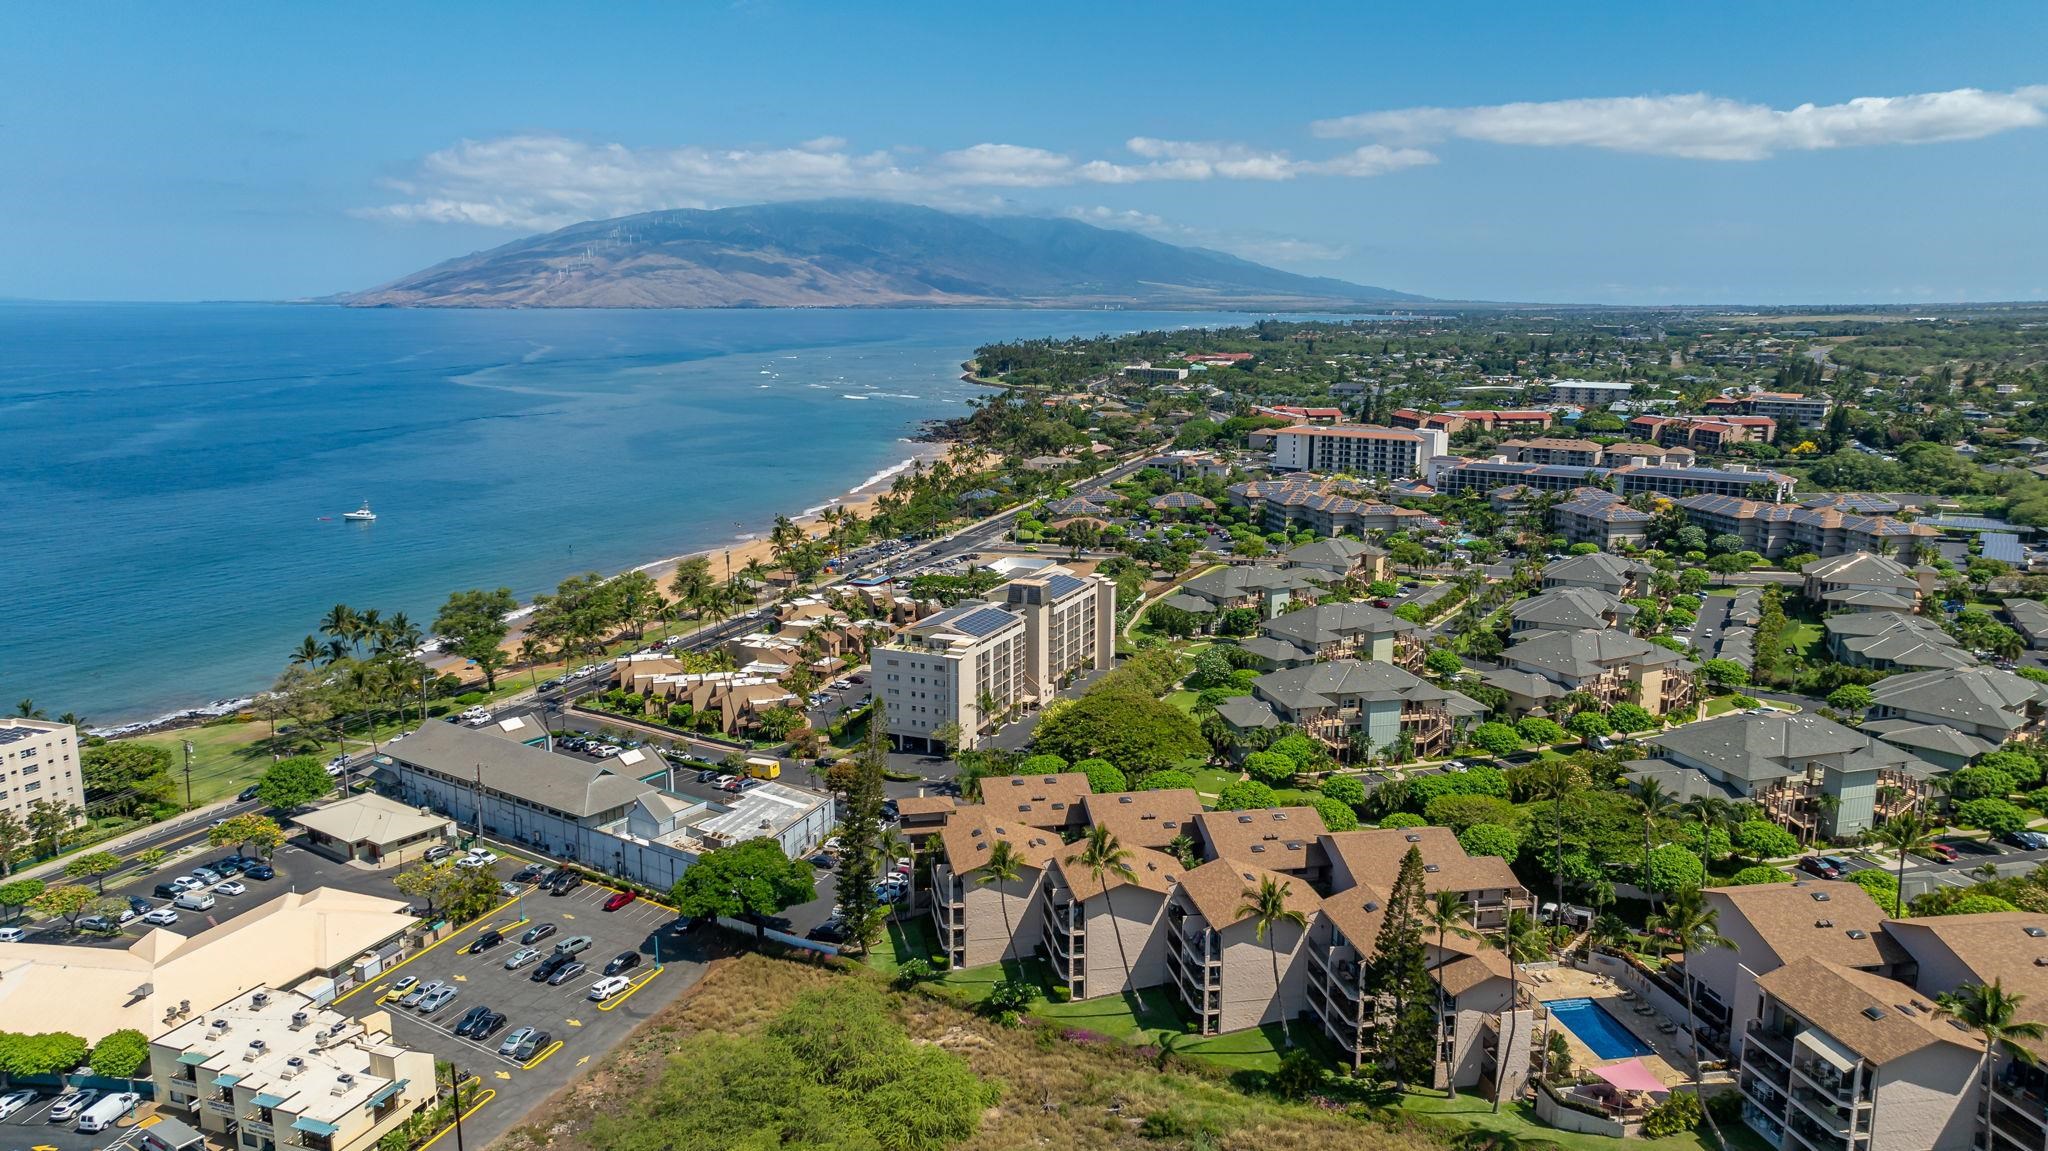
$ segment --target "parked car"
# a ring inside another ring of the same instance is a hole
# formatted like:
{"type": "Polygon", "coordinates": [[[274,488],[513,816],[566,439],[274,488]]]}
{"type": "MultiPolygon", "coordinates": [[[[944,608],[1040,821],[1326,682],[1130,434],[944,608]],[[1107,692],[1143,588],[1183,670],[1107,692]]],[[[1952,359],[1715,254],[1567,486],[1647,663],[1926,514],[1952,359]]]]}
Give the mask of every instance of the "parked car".
{"type": "Polygon", "coordinates": [[[207,865],[211,869],[224,877],[232,876],[238,874],[250,863],[254,861],[236,854],[223,857],[207,865]]]}
{"type": "Polygon", "coordinates": [[[530,945],[538,942],[557,932],[557,925],[551,922],[542,922],[529,927],[520,937],[520,943],[530,945]]]}
{"type": "Polygon", "coordinates": [[[1824,879],[1838,879],[1842,876],[1840,870],[1831,864],[1825,856],[1808,856],[1801,859],[1797,866],[1801,870],[1824,879]]]}
{"type": "Polygon", "coordinates": [[[245,884],[237,880],[226,880],[215,887],[214,891],[218,894],[228,896],[239,896],[245,894],[248,890],[245,884]]]}
{"type": "Polygon", "coordinates": [[[512,877],[512,881],[518,883],[529,883],[537,881],[547,870],[540,864],[530,864],[515,873],[512,877]]]}
{"type": "Polygon", "coordinates": [[[573,956],[589,948],[593,942],[592,938],[586,935],[580,935],[562,939],[554,946],[553,953],[557,955],[568,956],[573,956]]]}
{"type": "Polygon", "coordinates": [[[504,938],[501,932],[495,929],[482,931],[471,944],[469,951],[473,954],[488,950],[502,943],[504,938]]]}
{"type": "Polygon", "coordinates": [[[550,1033],[540,1030],[528,1029],[528,1033],[512,1052],[512,1058],[522,1062],[530,1059],[541,1050],[546,1048],[552,1041],[550,1033]]]}
{"type": "MultiPolygon", "coordinates": [[[[106,934],[115,932],[119,930],[119,925],[115,920],[104,915],[90,915],[77,920],[77,928],[82,931],[106,934]]],[[[123,913],[128,918],[132,918],[133,912],[123,913]]]]}
{"type": "Polygon", "coordinates": [[[552,986],[559,986],[578,976],[587,969],[587,965],[581,962],[572,961],[566,963],[547,979],[547,983],[552,986]]]}
{"type": "Polygon", "coordinates": [[[636,951],[624,951],[615,956],[603,969],[603,974],[607,976],[617,975],[635,968],[641,963],[641,955],[636,951]]]}
{"type": "Polygon", "coordinates": [[[516,951],[506,959],[503,966],[507,970],[515,970],[522,968],[539,960],[543,953],[536,948],[526,947],[516,951]]]}
{"type": "Polygon", "coordinates": [[[422,857],[426,862],[433,863],[446,858],[453,853],[453,848],[445,844],[438,844],[428,848],[422,857]]]}
{"type": "Polygon", "coordinates": [[[476,1005],[463,1015],[459,1021],[452,1027],[453,1034],[459,1037],[468,1037],[470,1028],[476,1021],[489,1012],[488,1005],[476,1005]]]}
{"type": "Polygon", "coordinates": [[[621,975],[612,975],[601,979],[592,985],[587,995],[591,1001],[602,1002],[614,997],[627,989],[631,985],[629,980],[621,975]]]}
{"type": "Polygon", "coordinates": [[[561,896],[583,883],[581,876],[574,872],[565,871],[554,880],[549,889],[551,895],[561,896]]]}
{"type": "Polygon", "coordinates": [[[494,853],[487,850],[480,849],[472,851],[456,861],[455,866],[459,868],[473,869],[489,867],[497,861],[499,857],[494,853]]]}
{"type": "Polygon", "coordinates": [[[408,975],[398,979],[384,995],[383,1002],[392,1002],[400,999],[418,985],[419,981],[416,976],[408,975]]]}
{"type": "Polygon", "coordinates": [[[1960,857],[1960,853],[1953,847],[1945,843],[1933,842],[1928,845],[1923,854],[1943,862],[1956,862],[1960,857]]]}
{"type": "Polygon", "coordinates": [[[434,1013],[444,1007],[459,995],[459,988],[452,985],[444,985],[421,999],[417,1009],[423,1015],[434,1013]]]}
{"type": "Polygon", "coordinates": [[[35,1101],[39,1097],[34,1090],[18,1090],[0,1096],[0,1120],[6,1119],[35,1101]]]}
{"type": "Polygon", "coordinates": [[[239,792],[237,798],[239,802],[249,802],[256,799],[260,789],[259,785],[252,785],[239,792]]]}
{"type": "Polygon", "coordinates": [[[59,1098],[46,1117],[48,1122],[68,1122],[73,1120],[97,1100],[100,1093],[93,1089],[85,1089],[69,1093],[59,1098]]]}
{"type": "Polygon", "coordinates": [[[539,963],[529,977],[532,982],[545,982],[559,969],[571,961],[571,956],[555,954],[547,957],[539,963]]]}
{"type": "Polygon", "coordinates": [[[261,881],[267,881],[275,878],[275,869],[268,863],[259,863],[246,869],[243,874],[245,878],[261,881]]]}
{"type": "Polygon", "coordinates": [[[208,881],[200,878],[195,874],[177,877],[169,882],[171,886],[175,887],[181,892],[198,890],[206,886],[208,881]]]}
{"type": "Polygon", "coordinates": [[[622,890],[615,893],[606,900],[603,905],[603,911],[610,912],[619,910],[636,900],[636,893],[630,890],[622,890]]]}
{"type": "Polygon", "coordinates": [[[507,1017],[502,1013],[493,1011],[487,1013],[472,1024],[469,1036],[472,1040],[485,1040],[503,1026],[507,1017]]]}
{"type": "Polygon", "coordinates": [[[399,1001],[401,1008],[416,1008],[426,997],[439,991],[444,985],[440,980],[434,980],[416,986],[405,994],[399,1001]]]}
{"type": "Polygon", "coordinates": [[[535,1029],[530,1027],[521,1027],[509,1032],[497,1051],[501,1056],[512,1057],[520,1046],[532,1035],[537,1033],[535,1029]]]}
{"type": "Polygon", "coordinates": [[[146,913],[154,906],[149,901],[140,897],[132,896],[127,899],[131,910],[138,914],[146,913]]]}
{"type": "Polygon", "coordinates": [[[2020,830],[2002,834],[1997,838],[2000,842],[2026,850],[2040,850],[2048,847],[2048,834],[2026,830],[2020,830]]]}
{"type": "Polygon", "coordinates": [[[102,1096],[82,1113],[78,1115],[76,1130],[83,1133],[96,1133],[114,1126],[120,1118],[136,1107],[140,1100],[139,1094],[131,1092],[116,1092],[102,1096]]]}
{"type": "Polygon", "coordinates": [[[203,911],[210,910],[216,903],[213,895],[204,891],[193,890],[183,893],[174,900],[173,905],[180,910],[203,911]]]}

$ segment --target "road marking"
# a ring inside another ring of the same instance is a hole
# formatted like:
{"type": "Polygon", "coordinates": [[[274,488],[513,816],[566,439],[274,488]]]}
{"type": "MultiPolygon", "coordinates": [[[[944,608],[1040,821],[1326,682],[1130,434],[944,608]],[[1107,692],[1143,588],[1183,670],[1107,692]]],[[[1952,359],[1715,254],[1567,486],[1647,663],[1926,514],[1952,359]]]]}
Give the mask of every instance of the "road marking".
{"type": "Polygon", "coordinates": [[[573,920],[575,917],[573,913],[564,912],[561,917],[566,920],[573,920]]]}
{"type": "MultiPolygon", "coordinates": [[[[486,1089],[480,1095],[474,1105],[461,1114],[461,1119],[467,1119],[496,1097],[495,1089],[486,1089]]],[[[456,1121],[452,1121],[421,1146],[419,1151],[426,1151],[456,1127],[456,1121]]]]}
{"type": "MultiPolygon", "coordinates": [[[[459,936],[464,931],[469,929],[465,928],[452,933],[385,970],[382,974],[390,974],[418,959],[459,936]]],[[[337,1005],[366,989],[364,984],[334,999],[330,1005],[337,1005]]],[[[520,897],[515,897],[488,913],[493,916],[516,903],[520,897]]],[[[424,1145],[419,1151],[425,1151],[424,1145]]]]}
{"type": "Polygon", "coordinates": [[[579,1058],[576,1065],[580,1067],[588,1063],[591,1057],[587,1054],[579,1058]]]}
{"type": "Polygon", "coordinates": [[[603,1011],[610,1011],[630,997],[649,983],[663,971],[663,967],[657,966],[643,978],[615,996],[599,1005],[598,1010],[603,1011]]]}
{"type": "Polygon", "coordinates": [[[531,1060],[521,1065],[523,1070],[531,1070],[560,1050],[564,1045],[564,1041],[556,1040],[531,1060]]]}
{"type": "Polygon", "coordinates": [[[509,1072],[501,1070],[494,1072],[494,1073],[497,1078],[501,1080],[510,1080],[512,1076],[509,1072]]]}
{"type": "Polygon", "coordinates": [[[467,976],[457,973],[452,978],[457,982],[467,982],[467,976]]]}

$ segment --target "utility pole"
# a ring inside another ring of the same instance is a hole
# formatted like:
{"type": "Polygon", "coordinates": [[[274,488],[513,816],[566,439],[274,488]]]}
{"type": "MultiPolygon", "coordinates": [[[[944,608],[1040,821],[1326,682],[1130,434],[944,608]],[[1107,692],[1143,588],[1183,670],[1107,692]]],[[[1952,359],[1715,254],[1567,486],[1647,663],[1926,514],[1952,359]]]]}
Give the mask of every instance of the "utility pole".
{"type": "Polygon", "coordinates": [[[473,793],[473,806],[475,810],[475,835],[478,840],[482,836],[481,783],[481,765],[479,761],[475,766],[475,783],[473,793]]]}
{"type": "Polygon", "coordinates": [[[186,799],[185,810],[190,811],[193,807],[191,777],[193,768],[194,744],[189,740],[182,740],[184,762],[183,771],[185,783],[186,799]]]}
{"type": "Polygon", "coordinates": [[[461,1071],[451,1063],[451,1083],[453,1098],[454,1128],[456,1143],[456,1151],[463,1151],[462,1114],[463,1110],[460,1092],[461,1084],[461,1071]]]}

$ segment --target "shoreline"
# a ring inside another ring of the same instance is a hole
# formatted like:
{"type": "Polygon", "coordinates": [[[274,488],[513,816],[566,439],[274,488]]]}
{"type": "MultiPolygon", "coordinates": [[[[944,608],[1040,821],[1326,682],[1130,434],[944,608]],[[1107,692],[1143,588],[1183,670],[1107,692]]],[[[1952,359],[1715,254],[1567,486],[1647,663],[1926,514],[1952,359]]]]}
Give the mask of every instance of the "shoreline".
{"type": "MultiPolygon", "coordinates": [[[[837,506],[867,514],[898,476],[922,462],[928,464],[963,446],[958,441],[915,439],[903,435],[895,441],[905,446],[908,453],[899,461],[872,474],[838,494],[795,514],[785,513],[808,534],[822,523],[822,513],[837,506]]],[[[85,733],[115,739],[163,733],[197,725],[241,711],[254,701],[255,694],[244,694],[153,716],[90,729],[85,733]]],[[[666,592],[666,583],[680,562],[695,557],[730,557],[730,569],[736,572],[752,558],[770,565],[772,552],[764,533],[744,532],[714,546],[666,556],[606,574],[608,578],[637,571],[648,572],[666,592]]],[[[537,608],[528,602],[505,617],[511,628],[502,646],[515,651],[523,633],[523,623],[537,608]]],[[[446,670],[445,665],[466,662],[432,653],[419,658],[432,670],[446,670]]],[[[713,578],[722,580],[726,574],[714,567],[713,578]]],[[[561,579],[577,573],[565,572],[561,579]]]]}

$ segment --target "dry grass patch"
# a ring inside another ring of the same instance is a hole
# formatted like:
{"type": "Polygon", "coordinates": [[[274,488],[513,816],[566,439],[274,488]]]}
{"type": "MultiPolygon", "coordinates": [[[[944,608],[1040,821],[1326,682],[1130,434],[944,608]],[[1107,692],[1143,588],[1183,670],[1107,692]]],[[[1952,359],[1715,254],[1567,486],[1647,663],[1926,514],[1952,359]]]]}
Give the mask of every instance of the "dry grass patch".
{"type": "MultiPolygon", "coordinates": [[[[1155,1069],[1144,1053],[1115,1042],[1072,1042],[1051,1026],[1005,1028],[933,996],[890,992],[889,1001],[912,1040],[938,1045],[966,1060],[980,1077],[1001,1087],[1000,1101],[985,1114],[978,1134],[958,1146],[966,1151],[1016,1151],[1021,1148],[1130,1149],[1214,1148],[1218,1151],[1412,1151],[1442,1146],[1425,1135],[1393,1132],[1340,1114],[1240,1091],[1212,1072],[1155,1069]]],[[[658,1079],[666,1058],[688,1035],[751,1032],[784,1011],[804,992],[835,979],[883,979],[865,968],[839,967],[749,953],[718,961],[689,992],[627,1038],[616,1050],[535,1112],[543,1119],[510,1132],[498,1144],[500,1151],[598,1151],[587,1139],[593,1119],[602,1114],[619,1114],[658,1079]]]]}

